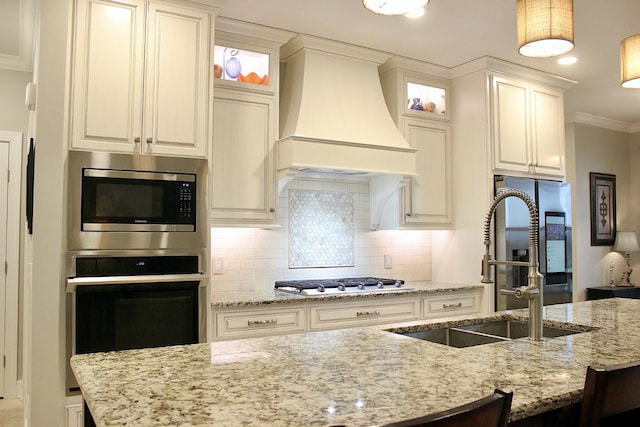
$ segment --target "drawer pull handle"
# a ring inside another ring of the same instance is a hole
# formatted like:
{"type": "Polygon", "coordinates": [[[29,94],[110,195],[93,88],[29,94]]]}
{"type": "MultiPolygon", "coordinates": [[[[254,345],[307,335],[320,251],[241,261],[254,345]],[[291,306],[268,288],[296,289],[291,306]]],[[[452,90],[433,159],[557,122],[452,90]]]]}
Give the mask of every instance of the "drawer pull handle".
{"type": "Polygon", "coordinates": [[[274,319],[264,320],[248,320],[248,326],[252,326],[265,325],[277,324],[277,318],[272,318],[274,319]]]}
{"type": "Polygon", "coordinates": [[[458,302],[458,303],[447,304],[443,304],[443,309],[456,308],[461,308],[462,306],[462,302],[458,302]]]}
{"type": "Polygon", "coordinates": [[[377,316],[381,314],[380,310],[375,310],[373,311],[360,311],[356,313],[357,318],[358,317],[367,316],[377,316]]]}

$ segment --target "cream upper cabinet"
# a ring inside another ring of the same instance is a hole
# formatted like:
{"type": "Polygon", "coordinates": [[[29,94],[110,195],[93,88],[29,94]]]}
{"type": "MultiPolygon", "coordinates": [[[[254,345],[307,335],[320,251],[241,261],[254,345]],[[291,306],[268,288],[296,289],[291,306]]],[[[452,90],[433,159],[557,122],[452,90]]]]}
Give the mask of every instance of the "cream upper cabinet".
{"type": "Polygon", "coordinates": [[[565,161],[563,95],[561,91],[535,84],[495,75],[490,75],[491,89],[490,100],[492,116],[493,168],[495,173],[512,172],[529,175],[564,178],[565,174],[565,161]]]}
{"type": "Polygon", "coordinates": [[[210,133],[211,87],[210,45],[216,8],[193,3],[127,0],[123,1],[77,0],[72,75],[71,118],[71,149],[205,157],[210,133]]]}
{"type": "Polygon", "coordinates": [[[411,177],[402,194],[402,206],[401,226],[409,228],[448,228],[452,227],[451,157],[450,125],[412,118],[403,118],[403,133],[410,145],[418,150],[416,170],[418,175],[411,177]]]}
{"type": "Polygon", "coordinates": [[[380,78],[387,106],[399,129],[411,147],[417,149],[417,175],[407,178],[405,186],[401,189],[397,224],[398,228],[429,229],[447,229],[453,227],[453,210],[451,177],[452,159],[451,155],[449,87],[448,79],[441,76],[447,72],[433,65],[398,57],[393,57],[380,67],[380,78]],[[438,75],[426,74],[430,72],[438,75]]]}
{"type": "Polygon", "coordinates": [[[210,150],[211,202],[211,222],[212,226],[268,227],[277,226],[277,213],[276,208],[277,190],[275,162],[275,143],[278,137],[279,67],[279,48],[291,35],[275,30],[220,18],[217,22],[216,42],[214,49],[214,124],[213,139],[210,150]]]}
{"type": "Polygon", "coordinates": [[[210,159],[212,182],[211,189],[212,225],[271,225],[277,221],[275,205],[275,169],[273,153],[276,133],[276,104],[273,97],[261,95],[247,94],[224,88],[216,88],[214,100],[214,135],[210,159]]]}

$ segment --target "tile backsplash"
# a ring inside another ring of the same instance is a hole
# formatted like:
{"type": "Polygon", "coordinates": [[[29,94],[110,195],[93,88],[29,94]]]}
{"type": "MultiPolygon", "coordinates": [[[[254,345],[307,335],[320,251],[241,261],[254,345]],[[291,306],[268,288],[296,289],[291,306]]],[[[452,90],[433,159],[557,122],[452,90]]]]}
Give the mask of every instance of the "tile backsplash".
{"type": "Polygon", "coordinates": [[[309,190],[289,189],[289,268],[314,267],[337,267],[354,266],[354,194],[350,192],[339,192],[319,190],[309,190]]]}
{"type": "Polygon", "coordinates": [[[237,228],[213,228],[211,233],[212,245],[211,258],[221,261],[222,274],[212,274],[212,290],[260,290],[273,288],[276,280],[373,276],[416,281],[431,280],[431,232],[420,230],[387,230],[373,231],[369,229],[369,186],[367,181],[337,180],[294,179],[287,184],[278,201],[278,222],[280,227],[269,229],[237,228]],[[316,236],[330,236],[333,254],[330,261],[345,260],[350,241],[352,245],[352,261],[340,266],[308,267],[301,264],[323,265],[338,264],[321,259],[318,254],[318,243],[322,238],[300,244],[300,231],[290,224],[291,214],[304,224],[317,226],[327,220],[327,229],[316,229],[316,236]],[[349,224],[345,228],[330,223],[341,218],[349,224]],[[323,198],[325,207],[312,206],[316,197],[323,198]],[[391,268],[384,269],[385,254],[391,258],[391,268]],[[321,219],[313,215],[311,209],[321,210],[321,219]],[[344,218],[352,205],[352,219],[344,218]]]}

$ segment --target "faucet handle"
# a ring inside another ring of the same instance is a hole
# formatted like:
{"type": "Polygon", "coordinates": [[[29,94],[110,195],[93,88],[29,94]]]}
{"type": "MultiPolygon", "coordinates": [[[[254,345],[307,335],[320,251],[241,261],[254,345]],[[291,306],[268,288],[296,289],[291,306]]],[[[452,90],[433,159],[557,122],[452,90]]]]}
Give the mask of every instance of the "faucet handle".
{"type": "Polygon", "coordinates": [[[501,289],[500,292],[501,295],[511,295],[515,297],[516,298],[522,298],[524,294],[523,287],[520,287],[512,290],[506,289],[501,289]]]}
{"type": "Polygon", "coordinates": [[[485,254],[482,261],[481,274],[484,277],[481,279],[481,283],[493,283],[493,281],[491,278],[490,270],[489,257],[485,254]]]}
{"type": "Polygon", "coordinates": [[[499,294],[506,295],[511,295],[517,298],[527,297],[528,299],[532,299],[539,294],[539,289],[526,286],[522,286],[513,290],[505,289],[501,289],[499,294]]]}

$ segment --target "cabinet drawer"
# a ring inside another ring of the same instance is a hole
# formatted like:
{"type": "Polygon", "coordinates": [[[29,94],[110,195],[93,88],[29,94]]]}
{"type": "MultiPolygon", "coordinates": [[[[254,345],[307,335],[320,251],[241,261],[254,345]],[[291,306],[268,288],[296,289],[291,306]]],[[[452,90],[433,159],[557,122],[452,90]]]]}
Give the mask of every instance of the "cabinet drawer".
{"type": "Polygon", "coordinates": [[[441,295],[423,298],[423,319],[432,318],[454,316],[465,314],[471,314],[479,312],[480,306],[480,293],[455,293],[457,294],[441,295]]]}
{"type": "Polygon", "coordinates": [[[379,301],[363,303],[352,303],[326,304],[310,307],[310,329],[315,330],[370,325],[419,319],[419,301],[415,298],[390,301],[379,301]]]}
{"type": "Polygon", "coordinates": [[[215,312],[215,327],[216,339],[229,339],[255,337],[291,333],[300,332],[304,332],[305,328],[305,308],[301,306],[274,309],[254,310],[246,310],[215,312]]]}

